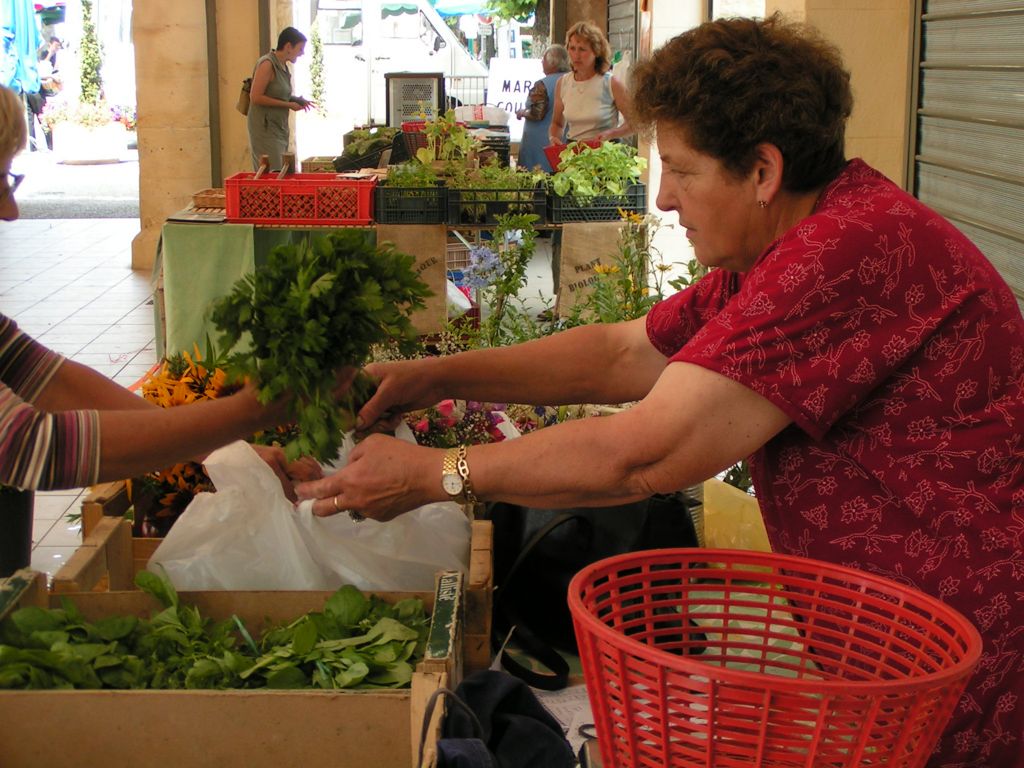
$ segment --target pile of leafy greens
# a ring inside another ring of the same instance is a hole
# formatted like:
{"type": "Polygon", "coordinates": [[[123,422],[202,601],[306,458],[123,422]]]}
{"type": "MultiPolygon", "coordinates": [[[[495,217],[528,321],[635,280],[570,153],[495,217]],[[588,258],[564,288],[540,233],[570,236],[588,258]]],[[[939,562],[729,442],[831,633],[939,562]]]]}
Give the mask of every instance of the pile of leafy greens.
{"type": "Polygon", "coordinates": [[[557,195],[584,199],[600,196],[620,196],[625,194],[629,186],[638,182],[646,165],[646,159],[638,156],[635,148],[625,144],[614,142],[605,142],[595,148],[581,142],[571,144],[561,153],[559,169],[550,179],[551,190],[557,195]]]}
{"type": "Polygon", "coordinates": [[[421,600],[414,598],[389,604],[347,585],[329,597],[322,611],[307,614],[286,625],[269,628],[257,643],[237,617],[219,623],[202,617],[196,608],[182,604],[170,583],[145,570],[136,577],[137,584],[165,607],[146,620],[133,616],[111,616],[91,623],[85,620],[71,601],[63,597],[60,609],[21,608],[0,622],[0,689],[206,689],[263,688],[286,689],[397,688],[409,685],[415,664],[424,653],[429,623],[421,600]]]}
{"type": "Polygon", "coordinates": [[[413,257],[396,252],[390,245],[374,246],[371,233],[352,229],[273,249],[265,266],[236,282],[230,295],[215,303],[211,318],[224,335],[221,344],[233,350],[244,338],[251,343],[228,356],[228,373],[235,378],[250,378],[257,384],[260,401],[266,403],[286,393],[292,393],[292,414],[300,429],[283,447],[290,460],[306,454],[325,462],[336,458],[343,433],[353,426],[354,414],[369,395],[373,383],[358,378],[341,409],[337,406],[335,370],[343,365],[359,366],[369,357],[371,346],[392,340],[410,348],[416,340],[409,316],[431,292],[415,273],[413,257]]]}

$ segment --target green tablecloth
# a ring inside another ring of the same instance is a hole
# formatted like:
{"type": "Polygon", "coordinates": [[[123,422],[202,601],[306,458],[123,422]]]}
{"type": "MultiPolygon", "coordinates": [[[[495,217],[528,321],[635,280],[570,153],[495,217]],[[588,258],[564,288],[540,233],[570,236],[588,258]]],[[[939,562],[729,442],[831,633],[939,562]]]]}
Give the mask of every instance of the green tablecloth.
{"type": "Polygon", "coordinates": [[[267,255],[275,246],[294,242],[308,234],[308,230],[276,229],[258,229],[250,224],[226,224],[166,222],[163,227],[161,245],[154,271],[163,278],[163,332],[157,327],[157,351],[159,356],[192,350],[195,343],[205,353],[207,335],[216,343],[216,332],[209,318],[211,302],[228,294],[236,281],[266,261],[267,255]]]}
{"type": "Polygon", "coordinates": [[[192,350],[195,342],[204,350],[206,335],[215,336],[208,320],[212,301],[228,293],[235,281],[255,269],[254,226],[242,224],[168,223],[163,225],[161,249],[155,269],[162,269],[164,300],[164,327],[163,348],[159,348],[160,334],[158,330],[158,355],[192,350]]]}

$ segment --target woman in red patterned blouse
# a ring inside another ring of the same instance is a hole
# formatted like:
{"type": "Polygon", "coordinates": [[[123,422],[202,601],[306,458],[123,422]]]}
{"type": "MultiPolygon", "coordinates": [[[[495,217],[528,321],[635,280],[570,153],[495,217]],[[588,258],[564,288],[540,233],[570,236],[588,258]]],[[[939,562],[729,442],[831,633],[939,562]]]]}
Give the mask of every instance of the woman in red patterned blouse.
{"type": "MultiPolygon", "coordinates": [[[[762,21],[735,19],[708,23],[669,42],[634,73],[636,115],[655,128],[664,168],[657,206],[677,212],[700,262],[715,269],[701,282],[657,305],[645,319],[626,324],[583,327],[521,346],[373,367],[382,385],[360,416],[370,424],[384,411],[426,406],[447,395],[501,402],[559,403],[640,401],[622,414],[555,426],[514,441],[470,448],[466,459],[476,497],[545,507],[623,502],[697,483],[749,455],[759,501],[775,550],[851,565],[919,588],[951,603],[975,623],[985,639],[983,659],[928,766],[1024,766],[1024,556],[1020,551],[1024,532],[1024,320],[1008,285],[975,246],[948,222],[859,160],[844,159],[844,126],[853,105],[848,76],[836,51],[807,30],[775,18],[762,21]]],[[[375,436],[364,441],[342,473],[298,488],[328,515],[336,505],[382,519],[443,496],[440,454],[375,436]]]]}

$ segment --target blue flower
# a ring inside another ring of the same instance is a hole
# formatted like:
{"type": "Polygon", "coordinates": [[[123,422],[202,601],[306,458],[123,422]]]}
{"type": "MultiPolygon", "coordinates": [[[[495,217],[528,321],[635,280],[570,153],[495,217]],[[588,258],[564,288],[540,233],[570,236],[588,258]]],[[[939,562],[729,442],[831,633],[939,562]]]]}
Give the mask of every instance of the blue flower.
{"type": "Polygon", "coordinates": [[[475,289],[485,288],[493,284],[503,276],[505,266],[496,252],[485,246],[480,246],[469,249],[469,264],[463,271],[465,285],[475,289]]]}

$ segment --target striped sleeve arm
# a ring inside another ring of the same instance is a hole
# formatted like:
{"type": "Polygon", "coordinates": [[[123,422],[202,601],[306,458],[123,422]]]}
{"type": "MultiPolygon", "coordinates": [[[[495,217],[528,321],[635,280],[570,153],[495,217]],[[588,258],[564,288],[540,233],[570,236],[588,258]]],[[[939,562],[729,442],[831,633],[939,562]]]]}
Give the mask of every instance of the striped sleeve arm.
{"type": "Polygon", "coordinates": [[[8,387],[0,385],[0,483],[24,489],[41,490],[84,487],[97,483],[100,466],[100,435],[99,412],[91,410],[82,410],[47,413],[39,411],[8,387]]]}
{"type": "Polygon", "coordinates": [[[21,331],[13,320],[0,313],[0,380],[26,401],[33,402],[45,388],[57,370],[64,361],[64,357],[48,349],[21,331]]]}

